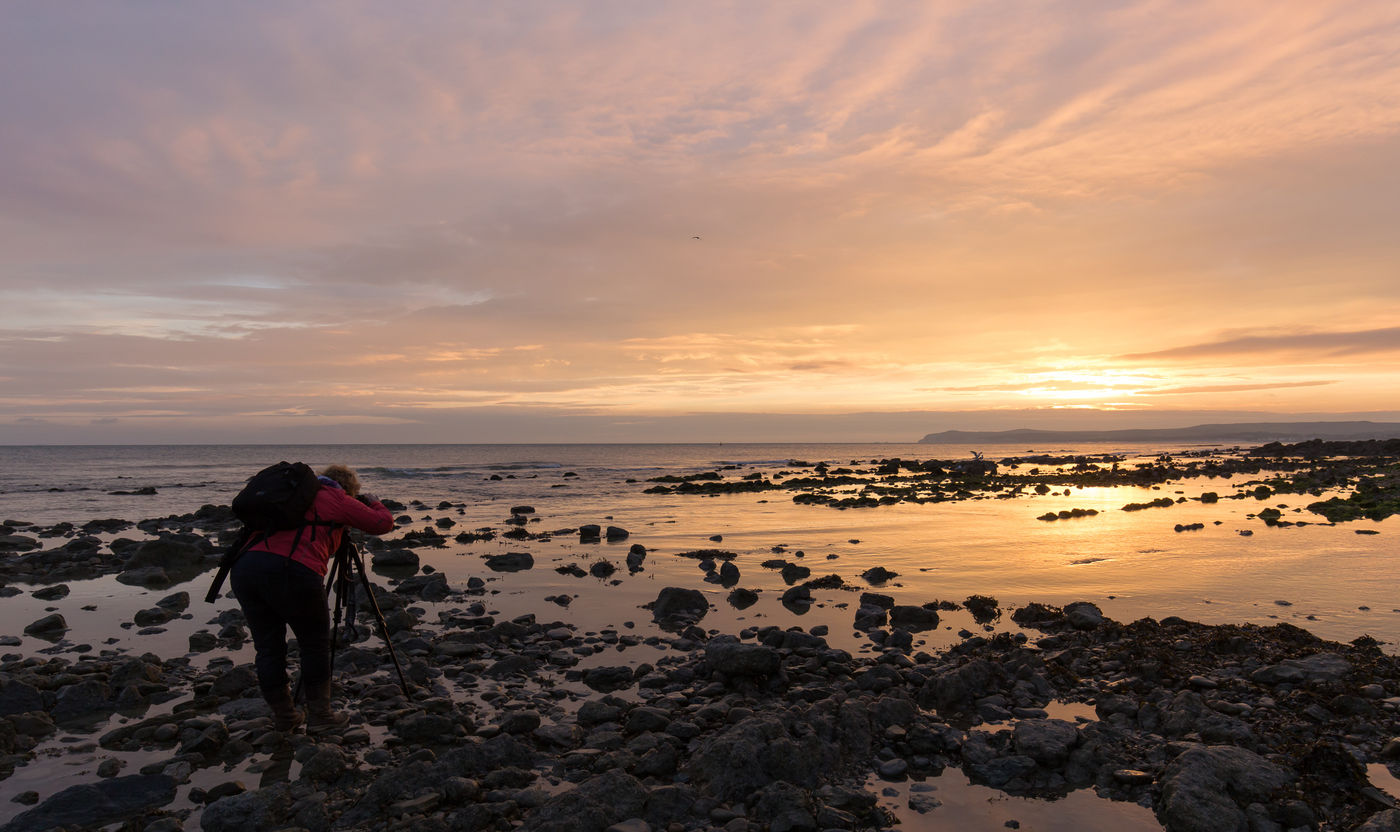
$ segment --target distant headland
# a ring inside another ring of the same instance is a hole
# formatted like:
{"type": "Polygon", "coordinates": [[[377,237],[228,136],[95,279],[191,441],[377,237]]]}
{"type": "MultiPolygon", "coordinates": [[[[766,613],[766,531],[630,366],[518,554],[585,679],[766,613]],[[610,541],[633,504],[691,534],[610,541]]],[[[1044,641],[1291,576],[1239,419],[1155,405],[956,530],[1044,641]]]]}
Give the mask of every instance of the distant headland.
{"type": "Polygon", "coordinates": [[[928,434],[919,440],[919,444],[1023,444],[1103,442],[1210,442],[1261,443],[1273,441],[1302,441],[1310,439],[1345,440],[1384,439],[1400,437],[1400,423],[1361,421],[1313,421],[1309,422],[1269,422],[1206,424],[1180,428],[1103,430],[1055,430],[1019,429],[996,431],[973,431],[951,430],[928,434]]]}

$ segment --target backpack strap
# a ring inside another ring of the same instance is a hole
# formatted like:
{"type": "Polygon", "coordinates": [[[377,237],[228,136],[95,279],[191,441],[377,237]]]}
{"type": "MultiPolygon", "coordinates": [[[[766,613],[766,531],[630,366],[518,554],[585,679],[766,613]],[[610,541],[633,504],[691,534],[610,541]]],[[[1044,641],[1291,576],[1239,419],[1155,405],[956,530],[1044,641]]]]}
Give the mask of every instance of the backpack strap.
{"type": "Polygon", "coordinates": [[[329,527],[336,527],[344,525],[331,521],[325,521],[318,519],[313,510],[313,519],[305,521],[298,526],[291,546],[287,554],[289,558],[293,556],[298,546],[303,533],[307,527],[311,527],[311,535],[310,540],[315,541],[316,527],[320,526],[329,527]]]}
{"type": "MultiPolygon", "coordinates": [[[[233,543],[221,558],[215,577],[205,598],[206,603],[214,603],[218,597],[224,582],[230,570],[240,557],[254,545],[256,535],[245,527],[238,535],[233,543]]],[[[267,538],[265,533],[262,538],[267,538]]]]}

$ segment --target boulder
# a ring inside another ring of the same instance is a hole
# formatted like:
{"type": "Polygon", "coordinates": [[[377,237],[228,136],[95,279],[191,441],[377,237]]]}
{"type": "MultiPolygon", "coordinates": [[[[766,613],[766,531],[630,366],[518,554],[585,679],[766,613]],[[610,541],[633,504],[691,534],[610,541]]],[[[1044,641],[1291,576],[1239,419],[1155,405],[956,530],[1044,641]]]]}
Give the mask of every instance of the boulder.
{"type": "MultiPolygon", "coordinates": [[[[162,774],[119,777],[71,786],[55,794],[34,808],[19,815],[4,826],[5,832],[43,832],[61,827],[94,829],[111,825],[165,805],[174,800],[176,792],[176,780],[162,774]]],[[[205,829],[210,830],[206,815],[205,829]]]]}
{"type": "Polygon", "coordinates": [[[898,574],[881,566],[876,566],[866,570],[861,573],[861,577],[871,584],[877,585],[882,584],[898,576],[898,574]]]}
{"type": "Polygon", "coordinates": [[[393,590],[397,593],[419,598],[425,601],[442,601],[448,597],[450,590],[445,575],[439,571],[425,575],[415,575],[404,580],[393,590]]]}
{"type": "Polygon", "coordinates": [[[757,602],[758,596],[756,592],[752,590],[744,588],[736,588],[731,591],[727,597],[727,602],[736,609],[742,610],[751,606],[757,602]]]}
{"type": "Polygon", "coordinates": [[[531,554],[527,552],[509,552],[501,554],[486,556],[485,561],[486,566],[493,571],[500,572],[517,572],[531,569],[535,563],[531,554]]]}
{"type": "Polygon", "coordinates": [[[451,718],[443,714],[427,713],[412,713],[400,719],[393,724],[393,731],[401,740],[411,745],[436,744],[455,740],[455,724],[451,718]]]}
{"type": "Polygon", "coordinates": [[[607,693],[631,687],[634,681],[634,672],[632,668],[627,666],[606,666],[590,668],[583,672],[583,681],[586,686],[602,693],[607,693]]]}
{"type": "Polygon", "coordinates": [[[1095,604],[1080,601],[1066,605],[1063,609],[1064,616],[1075,629],[1084,630],[1094,629],[1104,623],[1104,618],[1099,608],[1095,604]]]}
{"type": "Polygon", "coordinates": [[[162,598],[156,602],[156,606],[161,608],[166,609],[178,614],[184,612],[188,607],[190,603],[190,596],[188,592],[182,591],[173,593],[162,598]]]}
{"type": "Polygon", "coordinates": [[[133,617],[135,624],[141,627],[156,626],[165,623],[178,615],[167,609],[158,606],[136,611],[133,617]]]}
{"type": "Polygon", "coordinates": [[[810,607],[813,602],[810,588],[804,585],[789,587],[780,598],[782,605],[790,611],[799,614],[805,613],[810,607]]]}
{"type": "Polygon", "coordinates": [[[778,673],[781,667],[781,657],[775,648],[757,644],[744,644],[733,637],[721,635],[707,642],[704,651],[704,665],[711,672],[731,676],[756,676],[765,677],[778,673]]]}
{"type": "Polygon", "coordinates": [[[32,711],[40,711],[44,709],[43,695],[37,688],[25,682],[15,679],[7,673],[0,673],[0,716],[16,715],[32,711]]]}
{"type": "Polygon", "coordinates": [[[938,626],[940,620],[937,611],[931,607],[908,605],[895,605],[889,609],[889,619],[892,626],[914,631],[931,629],[938,626]]]}
{"type": "Polygon", "coordinates": [[[1361,826],[1356,828],[1353,832],[1400,832],[1400,810],[1394,809],[1387,809],[1371,815],[1361,826]]]}
{"type": "Polygon", "coordinates": [[[40,548],[41,544],[36,538],[17,534],[0,534],[0,552],[8,552],[27,551],[40,548]]]}
{"type": "Polygon", "coordinates": [[[214,681],[211,690],[214,695],[224,697],[235,697],[257,686],[258,682],[254,665],[250,664],[240,664],[222,671],[214,681]]]}
{"type": "Polygon", "coordinates": [[[213,545],[206,539],[197,535],[185,534],[144,541],[134,549],[124,564],[124,571],[156,566],[171,574],[183,574],[191,577],[206,568],[213,555],[213,545]]]}
{"type": "Polygon", "coordinates": [[[1023,719],[1016,723],[1013,733],[1013,741],[1017,753],[1030,757],[1040,765],[1049,768],[1058,768],[1068,759],[1070,752],[1079,741],[1079,733],[1075,724],[1059,719],[1023,719]]]}
{"type": "Polygon", "coordinates": [[[862,604],[855,612],[854,628],[858,630],[869,630],[884,626],[888,620],[888,614],[884,608],[868,604],[862,604]]]}
{"type": "Polygon", "coordinates": [[[52,712],[53,718],[59,723],[84,721],[102,715],[110,714],[113,709],[110,693],[105,683],[95,678],[89,678],[76,683],[63,686],[58,692],[52,712]]]}
{"type": "Polygon", "coordinates": [[[891,609],[894,605],[894,600],[891,596],[879,593],[867,592],[863,592],[858,599],[861,606],[874,606],[886,610],[891,609]]]}
{"type": "Polygon", "coordinates": [[[527,817],[523,825],[518,828],[523,832],[602,832],[613,824],[640,816],[644,810],[648,793],[646,787],[636,778],[619,769],[613,769],[584,781],[575,788],[552,797],[527,817]]]}
{"type": "Polygon", "coordinates": [[[200,822],[203,832],[244,832],[248,830],[275,829],[289,825],[281,822],[291,807],[292,802],[287,785],[282,783],[223,798],[208,805],[203,811],[200,822]]]}
{"type": "Polygon", "coordinates": [[[1161,788],[1155,808],[1164,825],[1173,832],[1242,832],[1249,828],[1244,808],[1253,803],[1268,803],[1271,797],[1295,779],[1291,772],[1246,749],[1229,746],[1195,746],[1183,752],[1167,766],[1161,778],[1161,788]]]}
{"type": "Polygon", "coordinates": [[[1352,670],[1352,665],[1344,658],[1334,653],[1318,653],[1298,659],[1288,659],[1279,664],[1261,668],[1250,674],[1250,679],[1258,684],[1269,685],[1284,683],[1296,684],[1300,683],[1317,684],[1338,681],[1346,677],[1352,670]]]}
{"type": "Polygon", "coordinates": [[[65,584],[59,584],[42,588],[31,593],[32,597],[41,600],[58,600],[67,596],[71,589],[65,584]]]}
{"type": "Polygon", "coordinates": [[[411,568],[416,570],[419,566],[420,562],[418,554],[410,549],[404,548],[390,548],[374,552],[371,556],[371,565],[375,567],[388,568],[411,568]]]}
{"type": "Polygon", "coordinates": [[[740,802],[758,789],[779,780],[807,788],[819,785],[822,775],[838,762],[836,749],[810,732],[799,737],[792,734],[775,715],[763,714],[742,720],[715,734],[699,738],[686,768],[691,780],[706,793],[722,801],[740,802]]]}
{"type": "Polygon", "coordinates": [[[126,570],[117,575],[116,581],[127,585],[140,586],[151,588],[165,588],[176,582],[164,568],[153,566],[126,570]]]}
{"type": "Polygon", "coordinates": [[[808,567],[789,562],[780,569],[780,574],[785,583],[792,584],[797,581],[810,577],[812,571],[808,567]]]}
{"type": "Polygon", "coordinates": [[[673,621],[686,620],[692,623],[704,617],[710,607],[703,593],[698,590],[676,587],[664,587],[652,605],[653,618],[658,621],[673,621]]]}
{"type": "Polygon", "coordinates": [[[53,613],[30,623],[24,629],[24,633],[38,638],[53,639],[60,638],[68,628],[66,621],[60,613],[53,613]]]}
{"type": "Polygon", "coordinates": [[[752,816],[767,824],[767,828],[779,832],[818,832],[819,827],[815,818],[816,804],[807,791],[787,782],[776,781],[761,788],[753,798],[752,816]]]}
{"type": "Polygon", "coordinates": [[[985,659],[975,659],[964,665],[937,673],[929,678],[920,689],[917,699],[920,706],[929,709],[935,709],[942,713],[952,713],[966,711],[973,707],[975,700],[987,694],[990,684],[997,674],[996,668],[985,659]]]}

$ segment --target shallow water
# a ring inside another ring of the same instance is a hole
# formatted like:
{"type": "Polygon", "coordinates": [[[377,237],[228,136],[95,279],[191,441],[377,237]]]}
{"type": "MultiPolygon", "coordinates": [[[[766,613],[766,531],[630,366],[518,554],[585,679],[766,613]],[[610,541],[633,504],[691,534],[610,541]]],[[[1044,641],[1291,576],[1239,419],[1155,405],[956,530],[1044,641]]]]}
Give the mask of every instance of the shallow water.
{"type": "Polygon", "coordinates": [[[896,816],[901,832],[943,832],[948,829],[963,832],[998,832],[1010,828],[1033,832],[1081,832],[1085,830],[1113,830],[1117,832],[1156,832],[1162,828],[1151,810],[1136,804],[1099,798],[1092,790],[1078,790],[1052,801],[1013,796],[999,790],[974,784],[958,769],[948,769],[940,776],[920,781],[888,782],[872,776],[866,783],[867,790],[881,796],[880,804],[896,816]]]}

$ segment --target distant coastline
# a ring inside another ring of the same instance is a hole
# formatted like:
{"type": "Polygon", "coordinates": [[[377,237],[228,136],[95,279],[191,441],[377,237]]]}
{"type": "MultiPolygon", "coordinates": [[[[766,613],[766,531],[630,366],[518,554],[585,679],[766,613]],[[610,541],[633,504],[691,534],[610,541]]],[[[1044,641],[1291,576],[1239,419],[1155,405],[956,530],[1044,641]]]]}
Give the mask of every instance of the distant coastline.
{"type": "Polygon", "coordinates": [[[927,434],[917,443],[924,444],[976,443],[997,444],[1017,444],[1105,442],[1232,442],[1263,443],[1273,441],[1304,441],[1310,439],[1341,440],[1385,439],[1400,437],[1400,423],[1360,421],[1316,421],[1312,422],[1272,422],[1205,424],[1179,428],[1099,430],[1058,430],[1018,429],[998,431],[975,431],[953,430],[927,434]]]}

